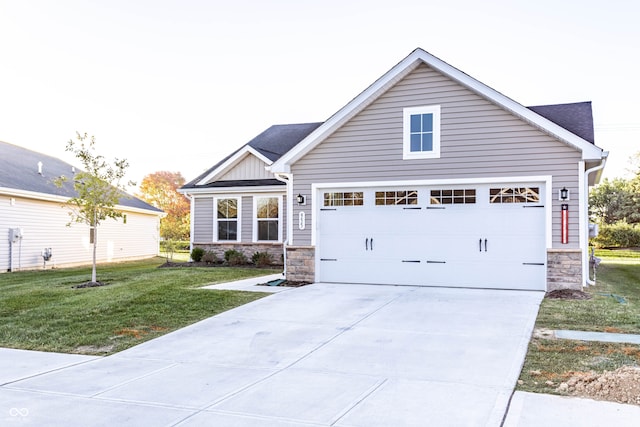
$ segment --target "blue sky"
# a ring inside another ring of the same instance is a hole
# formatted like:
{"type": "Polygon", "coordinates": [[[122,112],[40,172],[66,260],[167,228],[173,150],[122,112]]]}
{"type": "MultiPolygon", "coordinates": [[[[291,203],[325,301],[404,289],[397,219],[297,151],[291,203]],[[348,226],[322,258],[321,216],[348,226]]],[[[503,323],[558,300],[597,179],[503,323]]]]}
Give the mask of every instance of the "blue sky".
{"type": "Polygon", "coordinates": [[[418,46],[524,105],[593,101],[597,145],[611,153],[605,176],[624,176],[629,156],[640,150],[640,83],[640,2],[629,0],[456,1],[396,0],[392,2],[345,0],[299,1],[112,0],[0,0],[0,139],[76,163],[63,149],[76,130],[96,135],[99,152],[109,157],[126,157],[131,164],[129,177],[139,182],[145,174],[161,170],[179,171],[189,180],[272,124],[324,121],[418,46]]]}

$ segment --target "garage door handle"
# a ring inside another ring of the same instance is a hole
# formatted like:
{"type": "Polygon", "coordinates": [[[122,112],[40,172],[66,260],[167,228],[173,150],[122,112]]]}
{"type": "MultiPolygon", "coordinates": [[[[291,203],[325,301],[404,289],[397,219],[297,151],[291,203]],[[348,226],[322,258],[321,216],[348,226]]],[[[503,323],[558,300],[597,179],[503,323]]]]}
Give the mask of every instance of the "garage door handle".
{"type": "Polygon", "coordinates": [[[479,252],[482,252],[482,240],[480,237],[479,242],[479,252]]]}
{"type": "Polygon", "coordinates": [[[366,238],[365,243],[365,250],[368,251],[369,249],[369,238],[366,238]]]}
{"type": "Polygon", "coordinates": [[[484,242],[485,248],[485,252],[487,252],[487,239],[485,239],[484,242]]]}
{"type": "Polygon", "coordinates": [[[373,238],[371,238],[370,241],[370,248],[372,252],[374,248],[373,245],[373,238]]]}

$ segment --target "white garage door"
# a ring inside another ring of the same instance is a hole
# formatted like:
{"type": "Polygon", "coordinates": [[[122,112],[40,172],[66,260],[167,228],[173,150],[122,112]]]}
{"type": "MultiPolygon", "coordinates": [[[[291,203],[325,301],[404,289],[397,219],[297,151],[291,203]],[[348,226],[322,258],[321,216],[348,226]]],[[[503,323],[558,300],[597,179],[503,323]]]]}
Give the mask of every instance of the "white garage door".
{"type": "Polygon", "coordinates": [[[335,189],[322,190],[318,215],[318,232],[317,236],[319,280],[325,282],[367,283],[545,290],[546,271],[544,187],[543,183],[419,187],[415,188],[335,189]]]}

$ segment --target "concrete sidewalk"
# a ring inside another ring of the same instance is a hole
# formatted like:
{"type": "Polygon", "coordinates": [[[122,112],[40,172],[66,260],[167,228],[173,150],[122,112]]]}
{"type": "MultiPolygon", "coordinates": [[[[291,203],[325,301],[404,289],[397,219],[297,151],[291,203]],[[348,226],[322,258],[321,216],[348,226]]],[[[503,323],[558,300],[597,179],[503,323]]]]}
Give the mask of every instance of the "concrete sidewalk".
{"type": "Polygon", "coordinates": [[[619,427],[637,427],[640,423],[640,406],[614,403],[581,398],[532,393],[517,391],[513,396],[505,422],[503,427],[565,427],[569,426],[592,427],[614,426],[619,427]]]}

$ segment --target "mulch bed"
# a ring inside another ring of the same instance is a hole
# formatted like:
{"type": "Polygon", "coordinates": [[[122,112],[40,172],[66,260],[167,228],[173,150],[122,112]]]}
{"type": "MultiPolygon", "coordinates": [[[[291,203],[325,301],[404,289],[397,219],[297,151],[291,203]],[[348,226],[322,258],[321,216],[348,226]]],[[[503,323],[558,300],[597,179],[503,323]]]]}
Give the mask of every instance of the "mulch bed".
{"type": "Polygon", "coordinates": [[[549,292],[545,295],[545,298],[554,299],[564,299],[585,300],[593,298],[591,295],[582,291],[569,289],[562,289],[560,290],[556,290],[549,292]]]}
{"type": "MultiPolygon", "coordinates": [[[[279,284],[274,286],[278,287],[299,287],[311,284],[311,282],[297,281],[284,280],[279,284]]],[[[267,283],[263,283],[261,284],[256,285],[259,286],[272,286],[274,285],[270,285],[267,283]]]]}
{"type": "MultiPolygon", "coordinates": [[[[195,262],[166,262],[158,266],[158,268],[163,268],[202,267],[229,267],[230,265],[223,263],[217,263],[195,262]]],[[[232,267],[251,268],[282,268],[282,265],[274,264],[266,266],[259,266],[252,264],[245,264],[241,265],[235,265],[232,267]]]]}

